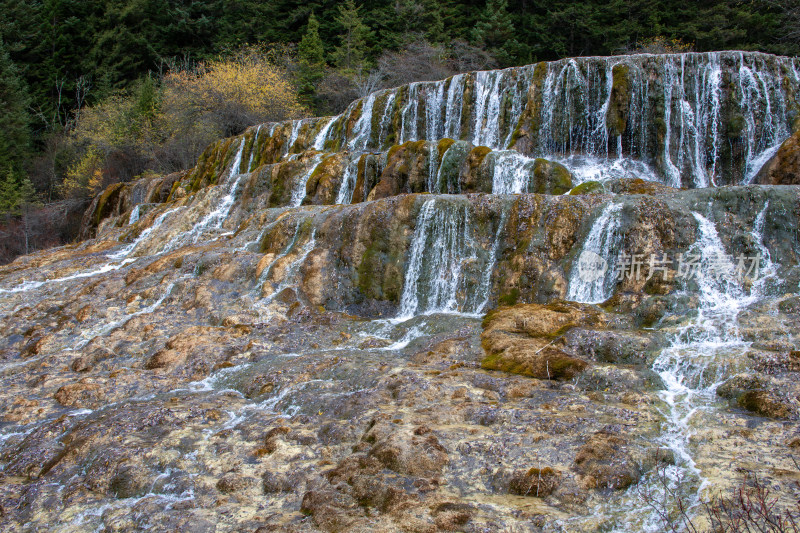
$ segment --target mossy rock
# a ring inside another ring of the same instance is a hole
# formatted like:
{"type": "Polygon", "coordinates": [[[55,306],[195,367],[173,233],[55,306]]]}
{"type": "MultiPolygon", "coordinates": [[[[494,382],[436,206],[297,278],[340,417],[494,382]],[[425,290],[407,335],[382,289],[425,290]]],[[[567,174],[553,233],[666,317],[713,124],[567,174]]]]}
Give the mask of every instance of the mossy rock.
{"type": "Polygon", "coordinates": [[[620,435],[616,435],[606,431],[601,431],[594,434],[578,451],[575,457],[573,465],[575,470],[580,476],[579,483],[586,489],[602,489],[623,490],[635,483],[641,476],[640,468],[629,452],[627,439],[620,435]]]}
{"type": "Polygon", "coordinates": [[[726,125],[726,136],[731,139],[736,139],[741,137],[746,127],[746,122],[744,116],[738,112],[734,112],[728,119],[726,125]]]}
{"type": "Polygon", "coordinates": [[[386,162],[379,181],[368,195],[367,200],[375,200],[398,195],[403,193],[420,192],[425,192],[426,182],[428,174],[430,142],[422,140],[420,141],[410,141],[398,146],[394,146],[389,150],[386,162]]]}
{"type": "Polygon", "coordinates": [[[96,227],[101,221],[109,216],[117,210],[120,197],[122,193],[126,188],[126,184],[122,183],[115,183],[106,188],[100,196],[94,213],[93,222],[96,227]]]}
{"type": "Polygon", "coordinates": [[[351,203],[358,203],[367,200],[370,193],[380,180],[381,164],[379,154],[363,154],[359,159],[357,166],[357,174],[355,186],[352,197],[351,203]]]}
{"type": "Polygon", "coordinates": [[[540,158],[538,158],[534,161],[533,178],[534,182],[532,186],[533,192],[543,194],[551,194],[558,195],[566,193],[572,189],[572,176],[568,169],[561,164],[540,158]]]}
{"type": "Polygon", "coordinates": [[[482,362],[482,368],[489,370],[497,370],[542,379],[571,379],[588,367],[587,362],[563,350],[556,341],[573,327],[603,328],[607,322],[603,319],[604,313],[591,306],[571,302],[555,301],[549,304],[522,304],[511,307],[502,307],[487,314],[483,322],[484,330],[480,338],[486,355],[482,362]]]}
{"type": "MultiPolygon", "coordinates": [[[[460,160],[460,171],[458,188],[460,192],[491,192],[493,170],[492,166],[493,158],[487,156],[493,152],[490,148],[483,146],[476,146],[471,149],[466,157],[466,160],[460,159],[455,152],[451,155],[448,151],[448,157],[442,162],[443,166],[451,166],[455,163],[460,160]]],[[[451,173],[450,169],[445,169],[449,176],[451,173]]],[[[448,178],[448,182],[453,181],[448,178]]]]}
{"type": "MultiPolygon", "coordinates": [[[[365,234],[362,241],[366,246],[357,264],[355,285],[366,299],[395,303],[399,303],[404,281],[404,266],[409,237],[405,231],[409,222],[395,210],[391,215],[391,224],[375,223],[374,217],[382,218],[388,215],[384,212],[370,211],[370,215],[361,221],[365,234]]],[[[406,197],[406,202],[413,202],[400,209],[413,208],[414,197],[406,197]]]]}
{"type": "Polygon", "coordinates": [[[519,298],[520,292],[518,288],[513,288],[508,292],[499,296],[498,301],[499,304],[505,306],[512,306],[516,304],[519,298]]]}
{"type": "Polygon", "coordinates": [[[444,138],[439,141],[437,146],[438,154],[438,162],[441,162],[443,157],[445,153],[456,141],[453,139],[448,138],[444,138]]]}
{"type": "Polygon", "coordinates": [[[770,160],[766,162],[758,173],[755,179],[756,183],[767,185],[796,185],[800,184],[800,130],[786,140],[780,147],[777,152],[770,160]]]}
{"type": "Polygon", "coordinates": [[[744,392],[737,400],[739,406],[749,411],[768,418],[785,419],[790,417],[794,411],[789,401],[774,391],[761,389],[744,392]]]}
{"type": "Polygon", "coordinates": [[[612,69],[612,86],[609,103],[606,116],[606,124],[610,135],[617,136],[621,135],[625,132],[631,100],[631,82],[629,77],[630,66],[623,64],[617,64],[612,69]]]}
{"type": "Polygon", "coordinates": [[[605,193],[605,189],[602,183],[594,180],[590,180],[582,183],[573,188],[569,193],[571,195],[580,195],[597,194],[601,194],[605,193]]]}
{"type": "Polygon", "coordinates": [[[337,153],[324,158],[316,167],[307,181],[306,186],[306,196],[303,204],[328,205],[335,203],[347,163],[346,158],[343,153],[337,153]]]}
{"type": "Polygon", "coordinates": [[[557,350],[548,349],[542,352],[534,350],[507,350],[503,353],[490,354],[482,360],[481,367],[486,370],[495,370],[539,379],[556,380],[573,378],[587,367],[589,363],[557,350]]]}

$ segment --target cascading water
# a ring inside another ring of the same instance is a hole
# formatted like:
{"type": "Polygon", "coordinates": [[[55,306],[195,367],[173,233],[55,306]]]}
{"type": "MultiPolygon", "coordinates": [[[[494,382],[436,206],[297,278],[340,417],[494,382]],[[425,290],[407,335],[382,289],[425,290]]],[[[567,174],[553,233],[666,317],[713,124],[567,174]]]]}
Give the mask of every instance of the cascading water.
{"type": "Polygon", "coordinates": [[[171,294],[176,282],[172,282],[167,287],[159,298],[152,304],[130,314],[126,314],[118,319],[102,325],[95,329],[82,334],[83,339],[75,344],[74,350],[78,350],[90,342],[97,337],[107,334],[116,328],[123,327],[129,321],[135,317],[142,315],[149,314],[153,312],[163,304],[163,303],[171,294]]]}
{"type": "Polygon", "coordinates": [[[140,218],[140,212],[141,204],[137,204],[133,209],[131,212],[130,217],[129,215],[128,225],[131,225],[137,222],[140,218]]]}
{"type": "Polygon", "coordinates": [[[300,174],[292,188],[289,206],[292,207],[299,207],[302,203],[306,195],[306,187],[308,181],[323,159],[323,154],[316,154],[311,161],[307,169],[304,173],[300,174]]]}
{"type": "Polygon", "coordinates": [[[408,257],[403,291],[401,297],[399,319],[409,318],[419,314],[469,312],[464,306],[468,289],[464,266],[477,260],[477,253],[470,222],[468,204],[455,203],[445,200],[430,199],[425,201],[420,210],[408,257]]]}
{"type": "Polygon", "coordinates": [[[328,134],[331,128],[336,121],[336,117],[331,117],[326,124],[320,131],[315,138],[312,148],[319,151],[323,150],[325,148],[325,144],[328,139],[328,134]]]}
{"type": "Polygon", "coordinates": [[[382,113],[379,125],[380,130],[378,136],[378,143],[377,147],[380,148],[384,146],[388,130],[391,123],[392,115],[391,111],[394,106],[396,98],[396,94],[392,92],[388,94],[383,112],[382,113]]]}
{"type": "MultiPolygon", "coordinates": [[[[142,231],[134,241],[117,251],[106,256],[111,261],[93,270],[81,271],[70,275],[39,281],[26,281],[18,286],[7,289],[0,288],[0,293],[23,293],[46,285],[62,283],[96,276],[121,269],[136,260],[130,255],[143,243],[148,242],[150,235],[154,233],[172,213],[183,208],[178,207],[167,210],[156,218],[151,226],[142,231]]],[[[134,220],[133,212],[128,220],[134,220]]]]}
{"type": "Polygon", "coordinates": [[[475,294],[475,300],[477,303],[474,307],[475,313],[479,314],[485,312],[488,308],[491,299],[492,291],[492,276],[494,272],[498,257],[499,252],[508,220],[510,209],[506,204],[503,208],[491,249],[488,264],[484,266],[480,283],[478,290],[475,294]]]}
{"type": "Polygon", "coordinates": [[[356,181],[358,169],[358,160],[357,160],[346,165],[339,191],[335,203],[338,204],[349,204],[352,202],[356,181]]]}
{"type": "Polygon", "coordinates": [[[567,299],[573,301],[585,303],[602,303],[612,295],[618,275],[614,254],[619,251],[622,238],[621,227],[621,220],[622,204],[609,203],[596,219],[582,246],[580,255],[573,264],[570,274],[567,299]]]}
{"type": "Polygon", "coordinates": [[[445,102],[445,111],[444,136],[455,139],[460,138],[461,118],[462,114],[465,74],[460,74],[451,78],[447,93],[447,98],[445,102]]]}
{"type": "MultiPolygon", "coordinates": [[[[302,266],[309,255],[316,245],[316,228],[313,228],[307,241],[298,252],[297,257],[286,267],[281,281],[264,300],[264,303],[269,303],[279,294],[285,289],[292,287],[297,285],[297,277],[302,266]]],[[[300,225],[298,222],[298,227],[295,238],[287,250],[276,258],[266,273],[267,275],[272,272],[272,267],[280,258],[284,257],[290,253],[291,248],[295,247],[300,234],[300,225]]]]}
{"type": "Polygon", "coordinates": [[[475,84],[476,99],[472,142],[476,145],[481,145],[493,147],[498,147],[500,133],[499,128],[500,104],[501,95],[499,84],[501,79],[499,73],[492,71],[483,71],[476,73],[475,84]]]}
{"type": "Polygon", "coordinates": [[[361,151],[366,150],[369,144],[372,130],[372,118],[375,100],[378,93],[372,93],[363,100],[363,106],[358,120],[353,128],[352,137],[347,144],[348,149],[352,150],[361,151]]]}
{"type": "MultiPolygon", "coordinates": [[[[793,112],[787,94],[795,94],[800,87],[795,60],[742,51],[579,58],[503,70],[460,74],[443,81],[413,83],[402,88],[377,91],[354,103],[340,116],[328,118],[310,145],[321,151],[330,140],[356,154],[386,148],[388,138],[395,144],[421,140],[462,139],[497,150],[512,149],[525,151],[522,155],[560,161],[576,174],[576,182],[643,175],[672,186],[706,187],[711,185],[752,182],[759,170],[791,133],[793,112]],[[521,148],[515,135],[527,127],[527,142],[521,148]],[[358,116],[349,132],[345,126],[358,109],[358,116]]],[[[310,119],[304,118],[279,129],[286,158],[310,119]]]]}
{"type": "Polygon", "coordinates": [[[438,162],[439,157],[438,146],[432,144],[429,148],[427,184],[427,191],[433,193],[437,193],[446,192],[441,190],[439,181],[438,162]]]}
{"type": "Polygon", "coordinates": [[[530,178],[533,174],[534,160],[521,155],[514,151],[504,151],[500,152],[492,152],[494,162],[492,194],[518,194],[528,192],[530,178]]]}
{"type": "Polygon", "coordinates": [[[437,83],[429,86],[425,104],[426,133],[425,138],[428,140],[435,140],[443,137],[442,110],[442,104],[444,97],[444,92],[445,86],[441,83],[437,83]]]}
{"type": "Polygon", "coordinates": [[[424,85],[420,83],[413,83],[408,85],[408,89],[405,104],[401,110],[400,116],[401,120],[398,135],[398,145],[408,141],[415,141],[420,139],[418,133],[418,126],[419,118],[418,114],[419,108],[419,100],[422,95],[420,93],[420,87],[424,85]]]}
{"type": "MultiPolygon", "coordinates": [[[[663,472],[664,480],[648,479],[651,490],[663,498],[664,482],[691,508],[699,504],[700,495],[708,482],[694,460],[693,435],[707,423],[706,419],[714,417],[714,406],[717,401],[716,389],[743,365],[750,342],[743,340],[739,332],[738,319],[741,312],[761,296],[756,290],[747,295],[736,275],[736,266],[730,261],[713,222],[698,213],[692,213],[698,225],[698,238],[695,244],[686,254],[686,265],[695,264],[684,272],[687,282],[696,284],[698,299],[696,315],[672,334],[669,346],[662,350],[653,364],[653,369],[660,377],[664,387],[659,393],[664,406],[662,410],[664,421],[659,441],[675,455],[675,464],[667,466],[663,472]]],[[[656,512],[645,512],[640,524],[627,524],[648,531],[661,531],[663,518],[656,512]]]]}
{"type": "Polygon", "coordinates": [[[134,241],[117,252],[108,255],[109,259],[115,260],[126,259],[143,243],[148,242],[150,235],[157,231],[168,217],[173,213],[181,209],[181,207],[175,207],[177,208],[168,209],[157,217],[149,227],[142,231],[134,241]]]}
{"type": "MultiPolygon", "coordinates": [[[[245,143],[245,139],[243,138],[226,175],[226,181],[229,183],[227,193],[222,198],[214,209],[209,213],[198,223],[194,225],[190,232],[182,237],[181,241],[191,239],[191,242],[196,243],[200,239],[202,232],[208,229],[217,229],[221,228],[230,211],[233,206],[240,182],[245,174],[240,172],[240,168],[245,143]]],[[[173,249],[174,243],[167,248],[173,249]]]]}
{"type": "Polygon", "coordinates": [[[263,285],[269,278],[275,265],[292,250],[294,249],[301,235],[302,222],[298,219],[293,236],[285,248],[264,268],[256,281],[255,291],[260,294],[263,285]]]}
{"type": "Polygon", "coordinates": [[[298,138],[303,124],[303,120],[296,120],[292,122],[290,135],[285,144],[284,149],[284,155],[288,155],[298,138]]]}

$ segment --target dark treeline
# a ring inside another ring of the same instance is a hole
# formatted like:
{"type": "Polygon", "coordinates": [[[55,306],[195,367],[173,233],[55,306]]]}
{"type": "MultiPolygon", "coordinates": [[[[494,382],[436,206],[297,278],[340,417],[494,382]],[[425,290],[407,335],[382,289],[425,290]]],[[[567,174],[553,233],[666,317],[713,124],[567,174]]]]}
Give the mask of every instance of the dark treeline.
{"type": "MultiPolygon", "coordinates": [[[[202,59],[245,43],[300,43],[311,12],[319,22],[319,34],[328,56],[333,52],[343,28],[339,22],[338,2],[271,0],[180,1],[144,0],[3,0],[0,12],[0,36],[26,82],[33,100],[51,121],[60,90],[63,105],[74,104],[75,87],[81,78],[92,80],[91,102],[159,67],[166,58],[202,59]]],[[[366,43],[366,56],[373,61],[386,50],[400,49],[411,37],[424,36],[431,42],[447,43],[455,38],[486,46],[497,55],[502,66],[581,55],[609,55],[629,49],[648,37],[661,36],[694,44],[695,50],[754,49],[783,54],[796,53],[798,44],[784,39],[788,31],[781,3],[760,1],[708,0],[685,2],[659,0],[591,0],[582,2],[559,0],[462,1],[442,0],[373,0],[360,8],[363,23],[371,30],[366,43]]]]}
{"type": "MultiPolygon", "coordinates": [[[[237,133],[248,122],[339,112],[349,101],[374,89],[416,80],[442,78],[464,70],[509,66],[581,55],[606,55],[644,50],[663,51],[744,49],[791,55],[800,50],[800,0],[705,0],[686,2],[659,0],[490,0],[486,1],[382,0],[359,2],[264,0],[0,0],[0,208],[3,227],[31,227],[24,218],[34,205],[71,202],[48,212],[65,213],[110,182],[129,179],[145,171],[168,172],[187,165],[213,136],[237,133]],[[258,94],[205,114],[180,112],[176,108],[200,107],[202,98],[225,99],[224,84],[247,83],[267,72],[271,75],[277,108],[252,103],[258,94]],[[180,99],[191,88],[194,100],[180,99]],[[215,77],[197,81],[216,70],[215,77]],[[129,126],[110,128],[117,121],[129,126]],[[177,141],[182,130],[188,138],[177,141]],[[239,58],[225,64],[224,57],[239,58]]],[[[31,229],[22,238],[0,228],[0,261],[53,242],[53,235],[70,235],[70,228],[46,228],[40,241],[31,229]]]]}

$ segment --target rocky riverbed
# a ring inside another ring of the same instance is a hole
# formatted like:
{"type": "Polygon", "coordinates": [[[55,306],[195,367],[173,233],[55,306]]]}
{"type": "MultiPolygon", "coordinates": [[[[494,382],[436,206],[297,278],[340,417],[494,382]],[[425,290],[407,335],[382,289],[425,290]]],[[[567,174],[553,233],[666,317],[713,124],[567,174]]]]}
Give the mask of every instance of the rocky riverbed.
{"type": "Polygon", "coordinates": [[[84,217],[83,242],[19,258],[0,269],[0,487],[0,521],[4,530],[127,531],[660,531],[681,520],[681,503],[700,529],[709,527],[700,503],[757,478],[782,510],[796,506],[800,473],[792,458],[799,446],[800,190],[794,180],[794,60],[753,53],[584,59],[471,75],[384,92],[356,102],[341,117],[262,125],[210,146],[191,171],[111,186],[96,198],[84,217]],[[564,145],[564,126],[576,111],[548,115],[548,104],[585,90],[589,118],[564,145]],[[693,94],[675,74],[679,64],[725,90],[693,94]],[[687,129],[690,108],[699,120],[726,109],[712,132],[687,129]],[[608,268],[588,282],[581,269],[585,251],[608,268]],[[668,113],[663,95],[682,95],[681,115],[668,113]],[[745,91],[749,71],[764,78],[763,92],[745,91]],[[768,102],[775,114],[770,124],[751,120],[768,102]],[[741,262],[753,258],[757,272],[736,276],[741,262]]]}

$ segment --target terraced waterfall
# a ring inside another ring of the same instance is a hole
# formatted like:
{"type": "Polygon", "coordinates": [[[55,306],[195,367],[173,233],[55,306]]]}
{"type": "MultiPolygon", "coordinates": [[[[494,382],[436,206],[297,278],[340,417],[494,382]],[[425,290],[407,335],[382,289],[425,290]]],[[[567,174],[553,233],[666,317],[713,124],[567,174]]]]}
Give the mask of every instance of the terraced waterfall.
{"type": "Polygon", "coordinates": [[[791,458],[800,441],[800,350],[797,333],[800,322],[800,186],[797,179],[800,73],[796,59],[747,52],[578,58],[495,71],[476,72],[379,91],[352,103],[341,115],[258,125],[208,146],[192,170],[111,186],[95,199],[84,218],[81,242],[19,258],[0,269],[2,415],[0,425],[0,520],[4,529],[117,530],[452,531],[663,531],[691,520],[698,531],[713,530],[702,504],[756,476],[768,486],[778,512],[795,509],[800,475],[791,458]]]}

